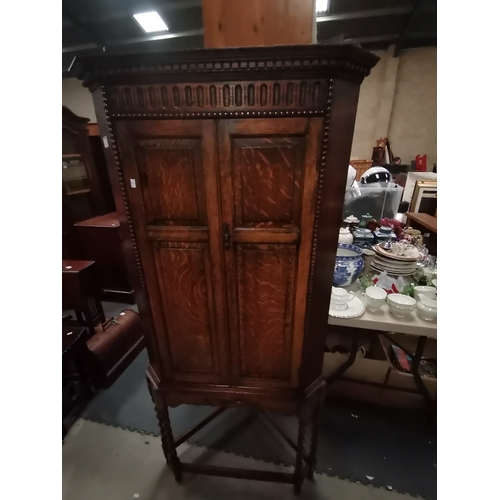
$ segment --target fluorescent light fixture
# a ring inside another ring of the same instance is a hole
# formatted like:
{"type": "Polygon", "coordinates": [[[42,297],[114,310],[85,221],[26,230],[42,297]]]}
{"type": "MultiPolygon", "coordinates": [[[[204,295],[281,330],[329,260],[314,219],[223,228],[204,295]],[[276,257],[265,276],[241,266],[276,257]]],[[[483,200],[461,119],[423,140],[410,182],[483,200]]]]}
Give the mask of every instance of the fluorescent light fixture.
{"type": "Polygon", "coordinates": [[[146,33],[156,32],[163,31],[168,31],[168,27],[160,16],[156,11],[141,13],[132,15],[146,33]]]}
{"type": "Polygon", "coordinates": [[[316,13],[324,13],[328,11],[329,4],[329,0],[316,0],[316,13]]]}

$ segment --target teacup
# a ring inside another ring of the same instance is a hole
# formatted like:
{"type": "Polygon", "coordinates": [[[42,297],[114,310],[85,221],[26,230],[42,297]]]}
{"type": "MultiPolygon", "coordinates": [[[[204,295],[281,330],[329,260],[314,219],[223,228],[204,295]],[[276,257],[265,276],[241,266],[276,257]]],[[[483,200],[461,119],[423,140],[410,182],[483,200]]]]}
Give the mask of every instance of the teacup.
{"type": "Polygon", "coordinates": [[[336,310],[346,310],[348,307],[348,302],[352,300],[355,296],[353,292],[348,292],[344,288],[332,287],[331,298],[331,307],[336,310]]]}
{"type": "Polygon", "coordinates": [[[431,299],[436,299],[436,288],[432,286],[415,286],[414,289],[414,295],[416,299],[420,300],[420,297],[423,295],[431,299]]]}
{"type": "Polygon", "coordinates": [[[380,287],[374,286],[369,286],[365,291],[366,306],[369,311],[373,312],[379,309],[386,300],[387,294],[385,290],[380,287]]]}

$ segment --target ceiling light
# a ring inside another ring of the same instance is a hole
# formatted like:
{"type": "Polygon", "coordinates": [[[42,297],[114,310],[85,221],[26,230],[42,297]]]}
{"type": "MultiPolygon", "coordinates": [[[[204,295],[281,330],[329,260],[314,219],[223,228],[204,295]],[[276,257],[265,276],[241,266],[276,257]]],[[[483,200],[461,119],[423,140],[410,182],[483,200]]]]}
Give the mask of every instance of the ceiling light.
{"type": "Polygon", "coordinates": [[[150,12],[135,14],[133,16],[143,29],[147,33],[163,31],[168,31],[168,27],[156,11],[150,12]]]}
{"type": "Polygon", "coordinates": [[[316,12],[317,14],[322,13],[324,13],[328,11],[329,4],[329,0],[316,0],[316,12]]]}

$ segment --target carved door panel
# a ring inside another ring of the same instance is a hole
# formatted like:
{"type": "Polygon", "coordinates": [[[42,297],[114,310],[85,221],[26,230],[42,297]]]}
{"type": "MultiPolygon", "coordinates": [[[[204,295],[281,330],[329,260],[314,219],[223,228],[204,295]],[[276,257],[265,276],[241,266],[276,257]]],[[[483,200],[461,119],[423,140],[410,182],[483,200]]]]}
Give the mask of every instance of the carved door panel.
{"type": "Polygon", "coordinates": [[[216,165],[216,140],[215,123],[211,120],[159,121],[117,122],[117,133],[135,230],[159,349],[166,374],[170,380],[222,384],[228,384],[228,355],[226,335],[225,304],[223,287],[222,250],[219,213],[219,182],[216,165]]]}
{"type": "Polygon", "coordinates": [[[235,385],[282,387],[297,386],[303,335],[307,287],[312,240],[317,169],[322,120],[318,118],[259,119],[221,120],[217,123],[218,137],[222,216],[224,227],[224,254],[230,339],[232,381],[235,385]]]}

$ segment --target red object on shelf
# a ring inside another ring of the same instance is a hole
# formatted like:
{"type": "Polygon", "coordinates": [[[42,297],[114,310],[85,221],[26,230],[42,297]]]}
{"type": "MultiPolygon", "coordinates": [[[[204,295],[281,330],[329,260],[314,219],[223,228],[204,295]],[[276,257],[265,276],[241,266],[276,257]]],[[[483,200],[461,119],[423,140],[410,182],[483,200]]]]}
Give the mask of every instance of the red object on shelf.
{"type": "Polygon", "coordinates": [[[421,172],[425,172],[427,171],[426,162],[426,155],[420,156],[421,155],[417,155],[415,160],[416,162],[416,171],[421,172]]]}

